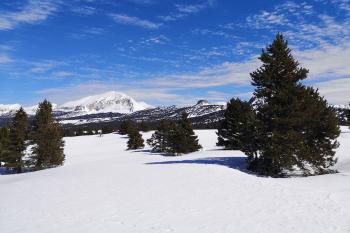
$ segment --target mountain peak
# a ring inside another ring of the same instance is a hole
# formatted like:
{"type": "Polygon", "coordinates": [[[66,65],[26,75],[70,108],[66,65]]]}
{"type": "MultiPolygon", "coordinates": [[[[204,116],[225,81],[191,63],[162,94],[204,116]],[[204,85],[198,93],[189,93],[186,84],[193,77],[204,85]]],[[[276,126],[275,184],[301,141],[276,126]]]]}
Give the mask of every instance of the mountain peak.
{"type": "Polygon", "coordinates": [[[110,91],[103,93],[99,94],[82,98],[77,100],[68,102],[64,104],[59,107],[63,111],[73,111],[77,113],[85,113],[83,114],[90,113],[88,114],[101,113],[111,112],[118,113],[131,113],[137,111],[146,109],[152,107],[142,102],[138,102],[131,97],[123,93],[114,91],[110,91]]]}

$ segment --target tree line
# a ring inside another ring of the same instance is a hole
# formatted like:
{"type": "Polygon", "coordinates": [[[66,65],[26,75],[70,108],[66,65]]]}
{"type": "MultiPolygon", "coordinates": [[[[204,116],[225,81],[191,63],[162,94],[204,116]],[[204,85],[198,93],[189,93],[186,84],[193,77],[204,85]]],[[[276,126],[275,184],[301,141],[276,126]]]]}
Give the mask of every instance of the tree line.
{"type": "Polygon", "coordinates": [[[0,128],[0,166],[4,167],[9,172],[21,173],[26,170],[38,170],[55,167],[63,164],[65,157],[63,152],[64,148],[64,142],[62,139],[62,131],[58,123],[54,119],[52,113],[52,106],[50,102],[45,99],[43,102],[39,103],[34,120],[33,125],[29,124],[27,115],[23,108],[20,108],[16,113],[11,122],[7,126],[0,128]]]}
{"type": "MultiPolygon", "coordinates": [[[[150,139],[147,140],[147,144],[152,148],[152,152],[161,153],[165,153],[168,155],[178,155],[185,154],[196,151],[202,148],[200,144],[198,143],[198,139],[193,130],[192,124],[188,117],[188,113],[183,113],[181,119],[177,121],[164,120],[160,121],[156,130],[152,135],[150,139]]],[[[120,127],[119,133],[123,135],[128,135],[128,139],[127,146],[128,149],[137,149],[144,148],[144,141],[138,129],[132,121],[124,121],[120,127]]]]}

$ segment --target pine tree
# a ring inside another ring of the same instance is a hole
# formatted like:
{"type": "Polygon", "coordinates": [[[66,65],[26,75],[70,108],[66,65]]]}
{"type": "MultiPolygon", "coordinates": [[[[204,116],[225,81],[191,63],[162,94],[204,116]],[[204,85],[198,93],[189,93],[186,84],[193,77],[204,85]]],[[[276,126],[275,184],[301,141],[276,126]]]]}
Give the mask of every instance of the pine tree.
{"type": "Polygon", "coordinates": [[[5,161],[4,155],[8,154],[9,140],[9,127],[7,126],[0,128],[0,168],[5,161]]]}
{"type": "Polygon", "coordinates": [[[140,133],[136,128],[131,128],[133,129],[129,129],[128,137],[129,137],[127,144],[128,150],[132,150],[144,148],[144,141],[141,134],[140,133]]]}
{"type": "Polygon", "coordinates": [[[202,148],[201,145],[199,145],[197,137],[194,132],[193,129],[192,124],[188,117],[188,114],[184,112],[182,115],[181,119],[178,123],[175,128],[175,132],[171,135],[170,140],[169,138],[171,151],[174,155],[185,154],[192,152],[197,151],[202,148]]]}
{"type": "Polygon", "coordinates": [[[34,156],[33,157],[36,169],[42,169],[54,167],[58,166],[63,164],[65,157],[63,152],[64,148],[64,142],[62,139],[62,131],[58,123],[54,119],[52,113],[52,106],[50,102],[45,100],[39,104],[39,107],[36,113],[35,120],[35,126],[33,136],[33,140],[34,144],[33,151],[34,156]]]}
{"type": "Polygon", "coordinates": [[[350,126],[350,101],[349,104],[349,108],[345,110],[346,112],[346,121],[350,126]]]}
{"type": "Polygon", "coordinates": [[[224,119],[220,123],[218,131],[218,146],[223,146],[227,149],[232,150],[240,150],[248,154],[255,153],[257,145],[256,144],[257,129],[256,124],[256,117],[255,113],[252,108],[251,102],[243,101],[238,98],[233,98],[227,103],[227,107],[224,114],[224,119]]]}
{"type": "Polygon", "coordinates": [[[188,118],[188,114],[184,113],[180,121],[176,123],[170,121],[164,120],[161,121],[158,128],[152,136],[147,142],[152,148],[152,152],[162,152],[167,153],[170,155],[175,155],[184,154],[196,151],[202,147],[198,144],[198,140],[193,130],[191,122],[188,118]]]}
{"type": "Polygon", "coordinates": [[[256,88],[254,94],[256,99],[255,103],[255,107],[257,114],[257,126],[259,131],[257,140],[259,146],[256,151],[256,156],[250,155],[248,159],[249,164],[248,168],[261,174],[275,176],[281,176],[287,171],[292,171],[296,167],[302,170],[306,174],[311,172],[320,173],[327,171],[336,161],[334,158],[334,150],[338,145],[336,139],[340,133],[334,109],[328,106],[327,102],[312,88],[303,86],[300,81],[307,78],[308,70],[299,67],[299,63],[292,56],[287,42],[281,34],[277,34],[276,38],[270,46],[262,52],[260,59],[264,65],[251,74],[252,79],[252,83],[256,88]]]}
{"type": "Polygon", "coordinates": [[[9,135],[8,137],[9,141],[7,151],[4,155],[5,168],[12,169],[18,173],[22,173],[23,164],[22,159],[24,155],[24,152],[27,146],[26,144],[28,129],[28,119],[27,115],[23,109],[24,108],[20,108],[16,113],[10,125],[9,130],[9,135]]]}
{"type": "Polygon", "coordinates": [[[166,120],[161,120],[159,123],[157,130],[152,134],[151,138],[147,140],[147,144],[149,144],[152,149],[152,153],[153,152],[161,153],[160,152],[166,153],[170,153],[171,151],[170,139],[172,134],[174,134],[175,130],[176,127],[174,122],[166,120]]]}

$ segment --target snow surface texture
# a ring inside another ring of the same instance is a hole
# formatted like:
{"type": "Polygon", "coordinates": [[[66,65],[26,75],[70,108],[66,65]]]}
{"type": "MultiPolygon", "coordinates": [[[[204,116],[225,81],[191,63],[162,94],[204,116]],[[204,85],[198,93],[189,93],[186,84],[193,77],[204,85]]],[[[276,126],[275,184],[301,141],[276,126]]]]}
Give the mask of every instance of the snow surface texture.
{"type": "MultiPolygon", "coordinates": [[[[126,137],[115,134],[66,138],[66,164],[62,167],[24,174],[0,176],[0,227],[2,233],[28,232],[43,233],[89,233],[119,232],[124,233],[138,232],[143,233],[176,232],[187,233],[231,233],[235,232],[286,233],[319,233],[330,232],[334,233],[350,231],[350,131],[343,127],[343,132],[339,139],[341,145],[337,152],[339,159],[337,167],[341,173],[304,178],[289,178],[279,179],[260,177],[247,173],[244,168],[244,155],[238,151],[224,151],[215,146],[216,139],[215,130],[206,130],[196,131],[204,150],[180,157],[168,157],[150,153],[146,150],[126,151],[126,137]]],[[[151,133],[145,133],[144,138],[150,137],[151,133]]]]}

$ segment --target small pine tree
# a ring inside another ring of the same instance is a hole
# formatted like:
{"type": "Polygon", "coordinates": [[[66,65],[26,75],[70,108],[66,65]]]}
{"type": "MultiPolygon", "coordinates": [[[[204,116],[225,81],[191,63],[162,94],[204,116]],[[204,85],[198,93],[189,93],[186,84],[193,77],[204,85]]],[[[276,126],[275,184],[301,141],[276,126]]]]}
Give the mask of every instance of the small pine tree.
{"type": "Polygon", "coordinates": [[[346,111],[347,115],[346,113],[346,118],[348,119],[346,119],[348,124],[350,125],[350,101],[349,103],[349,107],[346,111]]]}
{"type": "Polygon", "coordinates": [[[257,156],[248,158],[248,168],[261,174],[273,176],[283,176],[285,172],[294,170],[296,167],[302,170],[307,176],[310,172],[319,173],[323,173],[337,161],[334,158],[334,150],[338,145],[336,139],[340,133],[334,109],[328,106],[327,102],[312,88],[307,88],[299,82],[307,77],[308,70],[299,67],[299,63],[292,56],[287,42],[281,34],[278,34],[272,44],[264,50],[260,58],[263,64],[261,67],[251,74],[252,79],[252,83],[256,88],[254,94],[256,99],[255,104],[255,109],[257,113],[258,138],[257,140],[259,146],[256,151],[257,156]]]}
{"type": "Polygon", "coordinates": [[[5,167],[9,169],[13,169],[15,172],[20,173],[22,172],[23,164],[22,159],[24,155],[24,152],[27,146],[26,144],[28,129],[28,119],[27,115],[23,109],[24,108],[20,108],[16,113],[10,125],[9,134],[8,140],[9,138],[8,150],[4,156],[5,167]]]}
{"type": "Polygon", "coordinates": [[[39,107],[36,113],[35,120],[35,124],[33,136],[33,140],[34,144],[33,149],[33,158],[36,169],[42,169],[55,167],[63,164],[65,157],[64,152],[64,142],[62,139],[61,129],[58,123],[54,119],[52,113],[52,106],[50,102],[45,100],[41,103],[39,103],[39,107]]]}
{"type": "Polygon", "coordinates": [[[1,128],[0,129],[0,168],[5,161],[4,155],[8,154],[9,140],[9,131],[8,126],[6,126],[1,128]]]}
{"type": "Polygon", "coordinates": [[[227,103],[227,107],[224,114],[224,118],[221,122],[217,133],[218,137],[218,146],[223,146],[227,149],[232,150],[240,150],[248,154],[253,153],[256,149],[256,135],[257,131],[256,126],[256,117],[255,113],[252,108],[251,102],[243,101],[238,98],[233,98],[227,103]]]}
{"type": "Polygon", "coordinates": [[[193,130],[191,122],[188,118],[188,116],[185,112],[182,116],[181,120],[177,123],[165,120],[161,121],[157,129],[150,139],[147,140],[147,142],[152,148],[152,152],[161,152],[168,153],[174,155],[184,154],[196,151],[202,147],[198,144],[198,140],[193,130]]]}
{"type": "Polygon", "coordinates": [[[123,135],[127,135],[131,129],[132,130],[134,127],[134,125],[132,121],[128,120],[124,120],[121,124],[118,133],[119,131],[119,134],[123,135]]]}
{"type": "Polygon", "coordinates": [[[174,122],[166,120],[161,120],[158,125],[158,127],[156,131],[152,134],[151,138],[147,140],[147,144],[149,144],[152,149],[152,152],[161,153],[167,153],[171,152],[170,139],[171,136],[175,131],[176,126],[175,126],[174,122]]]}
{"type": "Polygon", "coordinates": [[[171,135],[170,140],[170,142],[171,152],[177,155],[181,154],[185,154],[197,151],[202,148],[198,143],[198,139],[193,130],[192,124],[188,117],[188,114],[184,112],[182,115],[181,119],[178,123],[175,128],[175,132],[171,135]]]}
{"type": "Polygon", "coordinates": [[[144,141],[141,134],[139,132],[135,127],[134,129],[130,129],[128,135],[129,139],[127,143],[127,146],[128,150],[132,150],[144,148],[144,141]]]}

